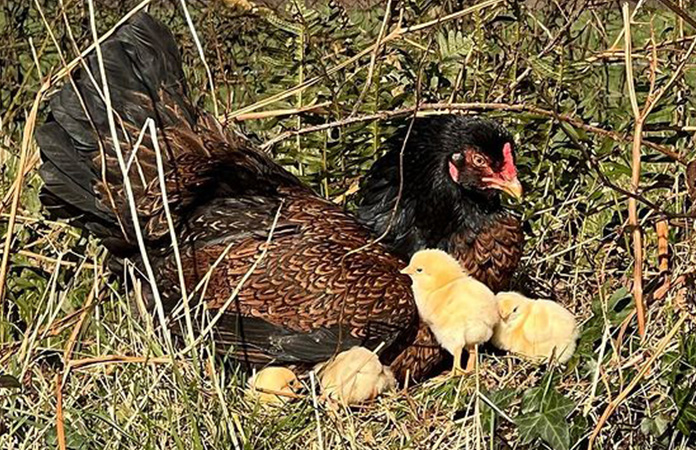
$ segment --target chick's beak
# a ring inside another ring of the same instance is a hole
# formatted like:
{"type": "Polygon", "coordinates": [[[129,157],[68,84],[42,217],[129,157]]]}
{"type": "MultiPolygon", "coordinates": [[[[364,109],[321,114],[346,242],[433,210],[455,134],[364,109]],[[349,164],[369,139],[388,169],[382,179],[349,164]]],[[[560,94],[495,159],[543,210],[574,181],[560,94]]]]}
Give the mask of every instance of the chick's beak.
{"type": "Polygon", "coordinates": [[[483,181],[487,182],[490,187],[492,188],[501,190],[517,200],[521,200],[523,196],[523,188],[520,182],[517,177],[509,179],[495,178],[484,178],[483,181]]]}
{"type": "Polygon", "coordinates": [[[400,271],[401,274],[410,275],[412,274],[410,266],[408,266],[401,270],[400,271]]]}

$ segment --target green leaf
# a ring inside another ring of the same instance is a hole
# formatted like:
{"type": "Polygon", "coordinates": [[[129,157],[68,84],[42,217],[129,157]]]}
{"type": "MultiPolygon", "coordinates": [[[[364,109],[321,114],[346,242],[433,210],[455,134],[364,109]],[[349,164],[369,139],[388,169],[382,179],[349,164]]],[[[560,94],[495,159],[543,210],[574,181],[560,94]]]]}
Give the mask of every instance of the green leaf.
{"type": "Polygon", "coordinates": [[[666,431],[670,421],[668,418],[661,414],[658,414],[655,418],[651,418],[645,417],[641,422],[640,426],[642,433],[648,435],[659,436],[666,431]]]}
{"type": "Polygon", "coordinates": [[[0,375],[0,388],[6,388],[10,389],[15,388],[21,388],[21,384],[18,379],[10,375],[0,375]]]}
{"type": "Polygon", "coordinates": [[[570,432],[569,427],[564,415],[554,412],[550,413],[546,412],[539,412],[522,417],[518,417],[516,421],[519,428],[520,436],[523,444],[527,444],[538,437],[540,438],[555,450],[568,450],[570,446],[570,432]]]}
{"type": "MultiPolygon", "coordinates": [[[[491,403],[500,410],[503,411],[509,406],[512,401],[517,395],[517,391],[509,388],[505,388],[496,391],[483,393],[491,403]]],[[[498,415],[495,409],[491,408],[486,402],[481,402],[481,426],[486,432],[495,426],[495,420],[498,415]]]]}
{"type": "Polygon", "coordinates": [[[540,438],[556,450],[567,450],[570,445],[570,424],[566,419],[575,407],[574,402],[556,391],[553,387],[557,382],[553,372],[549,372],[542,379],[538,386],[527,390],[523,395],[521,413],[516,419],[523,443],[529,443],[536,438],[540,438]]]}
{"type": "Polygon", "coordinates": [[[565,397],[554,389],[550,389],[546,393],[546,385],[529,389],[523,394],[523,412],[531,412],[535,411],[562,415],[564,417],[568,415],[574,409],[575,405],[572,400],[565,397]]]}

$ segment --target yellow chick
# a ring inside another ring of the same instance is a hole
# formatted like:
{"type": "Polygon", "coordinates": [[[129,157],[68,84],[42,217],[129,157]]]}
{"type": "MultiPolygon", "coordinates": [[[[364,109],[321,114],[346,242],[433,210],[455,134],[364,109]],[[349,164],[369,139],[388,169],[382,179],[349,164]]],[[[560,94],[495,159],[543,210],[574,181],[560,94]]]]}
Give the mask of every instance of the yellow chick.
{"type": "Polygon", "coordinates": [[[339,354],[333,359],[317,367],[320,373],[320,381],[324,396],[339,401],[345,405],[352,405],[374,399],[378,394],[395,388],[396,384],[395,378],[390,369],[382,365],[377,355],[365,348],[356,346],[339,354]]]}
{"type": "Polygon", "coordinates": [[[256,373],[248,382],[248,393],[258,398],[262,403],[275,404],[283,404],[290,399],[295,390],[300,384],[294,372],[284,367],[267,367],[256,373]],[[277,395],[273,393],[282,394],[277,395]]]}
{"type": "Polygon", "coordinates": [[[495,330],[492,343],[499,348],[529,357],[549,357],[553,354],[560,363],[566,363],[574,353],[579,332],[575,318],[572,313],[559,304],[549,300],[533,300],[514,292],[502,292],[497,295],[501,320],[495,330]]]}
{"type": "Polygon", "coordinates": [[[474,369],[476,358],[477,345],[489,340],[499,319],[495,294],[485,285],[467,274],[460,265],[458,261],[442,250],[427,249],[416,252],[412,257],[410,263],[402,272],[412,278],[415,301],[422,320],[429,326],[440,345],[454,356],[452,375],[462,372],[467,373],[474,369]],[[469,355],[466,370],[461,369],[461,353],[463,348],[467,348],[469,355]]]}

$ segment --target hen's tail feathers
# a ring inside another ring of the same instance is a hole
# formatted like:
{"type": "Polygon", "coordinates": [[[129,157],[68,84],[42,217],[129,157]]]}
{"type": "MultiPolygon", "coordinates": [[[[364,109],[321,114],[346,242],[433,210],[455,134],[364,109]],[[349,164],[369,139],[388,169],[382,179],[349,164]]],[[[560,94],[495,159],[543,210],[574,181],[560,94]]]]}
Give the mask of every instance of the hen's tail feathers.
{"type": "MultiPolygon", "coordinates": [[[[149,133],[133,156],[136,141],[147,119],[151,118],[164,136],[158,136],[169,185],[182,183],[189,188],[201,185],[199,178],[186,185],[187,180],[170,180],[179,172],[177,152],[172,146],[177,143],[186,148],[189,164],[198,164],[191,155],[206,154],[204,146],[191,131],[197,118],[189,101],[179,53],[173,36],[165,26],[145,13],[138,13],[101,46],[104,68],[109,87],[120,147],[126,164],[133,191],[138,201],[137,209],[142,225],[149,228],[145,233],[147,239],[156,239],[166,234],[152,224],[160,221],[161,198],[157,176],[157,161],[149,133]],[[165,135],[168,128],[177,130],[171,138],[165,135]]],[[[97,235],[113,253],[124,255],[136,248],[121,168],[111,136],[102,89],[103,84],[97,57],[93,52],[86,60],[86,65],[75,73],[71,82],[66,84],[50,101],[51,117],[36,133],[43,162],[40,173],[45,183],[41,200],[55,217],[73,218],[76,225],[97,235]]],[[[170,202],[183,202],[187,195],[170,194],[170,202]]]]}

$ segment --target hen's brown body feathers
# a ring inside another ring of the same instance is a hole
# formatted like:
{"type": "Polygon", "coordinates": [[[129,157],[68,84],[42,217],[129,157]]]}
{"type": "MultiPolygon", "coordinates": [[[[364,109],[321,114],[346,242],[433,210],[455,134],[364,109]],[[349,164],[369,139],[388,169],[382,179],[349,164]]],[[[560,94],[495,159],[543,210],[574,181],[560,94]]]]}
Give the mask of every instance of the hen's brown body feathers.
{"type": "MultiPolygon", "coordinates": [[[[417,313],[407,278],[397,272],[404,263],[380,244],[370,245],[371,235],[350,213],[321,198],[242,137],[225,131],[209,114],[195,115],[188,101],[176,45],[168,30],[146,14],[138,14],[103,45],[103,56],[117,120],[119,148],[112,141],[104,103],[84,70],[77,72],[74,86],[67,83],[51,102],[52,116],[37,134],[44,162],[41,171],[45,184],[41,199],[55,215],[73,218],[75,224],[97,235],[113,254],[131,259],[145,272],[135,227],[142,229],[142,236],[157,286],[144,282],[144,295],[153,305],[158,292],[172,328],[183,334],[182,295],[177,262],[171,240],[176,235],[187,294],[195,315],[193,323],[197,331],[205,329],[200,306],[222,315],[213,330],[218,350],[250,364],[284,363],[308,366],[330,358],[337,353],[357,345],[373,349],[382,344],[381,358],[388,364],[412,341],[417,329],[417,313]],[[157,140],[151,139],[149,127],[137,146],[141,129],[151,119],[157,127],[157,140]],[[159,166],[168,197],[165,209],[159,166]],[[134,201],[138,224],[131,215],[130,196],[134,201]],[[126,169],[130,188],[121,174],[126,169]]],[[[93,75],[100,73],[95,56],[86,61],[93,75]]]]}

